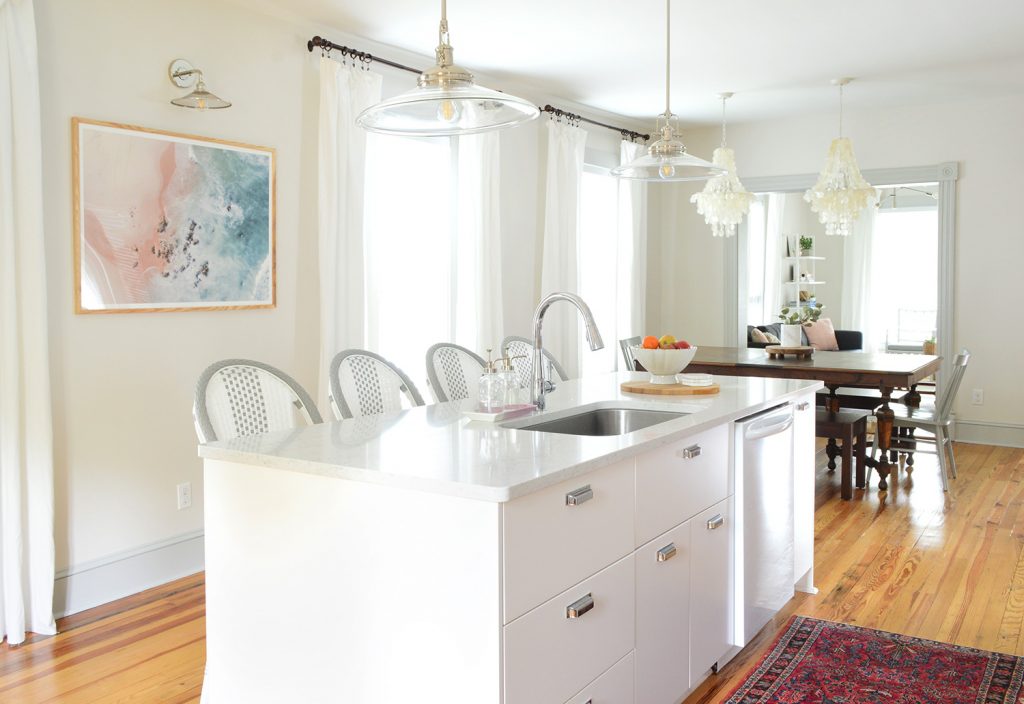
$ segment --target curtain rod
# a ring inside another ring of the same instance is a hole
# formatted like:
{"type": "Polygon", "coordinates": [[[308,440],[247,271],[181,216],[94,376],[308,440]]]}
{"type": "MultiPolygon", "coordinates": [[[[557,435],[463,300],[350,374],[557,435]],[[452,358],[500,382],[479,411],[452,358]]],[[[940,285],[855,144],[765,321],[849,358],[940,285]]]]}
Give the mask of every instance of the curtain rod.
{"type": "MultiPolygon", "coordinates": [[[[368,65],[372,62],[380,63],[401,70],[419,75],[421,70],[345,46],[337,44],[319,36],[315,36],[307,42],[307,50],[312,53],[314,48],[318,47],[328,54],[332,51],[338,51],[344,56],[368,65]]],[[[564,117],[571,120],[584,122],[618,132],[624,138],[634,141],[638,139],[645,141],[650,140],[650,135],[618,127],[595,120],[553,106],[549,104],[539,109],[558,118],[564,117]]]]}

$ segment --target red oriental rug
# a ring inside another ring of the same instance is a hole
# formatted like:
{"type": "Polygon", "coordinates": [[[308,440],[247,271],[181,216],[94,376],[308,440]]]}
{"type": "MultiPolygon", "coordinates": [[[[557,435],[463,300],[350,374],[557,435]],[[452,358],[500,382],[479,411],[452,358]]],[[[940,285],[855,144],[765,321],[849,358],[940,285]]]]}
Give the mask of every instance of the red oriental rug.
{"type": "Polygon", "coordinates": [[[785,704],[844,704],[863,703],[908,704],[1023,704],[1024,658],[803,617],[795,617],[762,660],[724,704],[780,703],[785,704]]]}

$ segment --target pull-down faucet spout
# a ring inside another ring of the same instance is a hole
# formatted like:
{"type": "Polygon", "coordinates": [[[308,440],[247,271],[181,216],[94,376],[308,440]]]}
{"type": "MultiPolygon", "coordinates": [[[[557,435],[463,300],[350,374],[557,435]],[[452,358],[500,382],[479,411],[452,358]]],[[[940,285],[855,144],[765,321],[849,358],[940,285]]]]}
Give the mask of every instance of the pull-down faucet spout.
{"type": "Polygon", "coordinates": [[[539,411],[545,408],[545,394],[554,389],[554,384],[546,376],[547,363],[544,358],[542,340],[542,326],[545,313],[554,302],[565,301],[575,305],[584,321],[586,337],[592,351],[604,348],[604,344],[591,311],[586,303],[577,295],[565,292],[556,292],[550,294],[541,300],[533,316],[533,344],[534,348],[532,394],[532,399],[539,411]]]}

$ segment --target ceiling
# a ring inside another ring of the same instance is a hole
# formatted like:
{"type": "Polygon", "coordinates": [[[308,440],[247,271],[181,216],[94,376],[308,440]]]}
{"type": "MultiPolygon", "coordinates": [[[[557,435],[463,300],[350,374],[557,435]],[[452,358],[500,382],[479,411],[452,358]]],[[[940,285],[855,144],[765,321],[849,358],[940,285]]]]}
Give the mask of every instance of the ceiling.
{"type": "MultiPolygon", "coordinates": [[[[837,111],[837,91],[828,83],[833,77],[852,76],[858,79],[846,88],[846,105],[850,110],[1024,93],[1024,1],[1015,0],[672,0],[672,108],[687,125],[715,124],[721,119],[717,93],[730,90],[737,95],[728,103],[731,123],[837,111]]],[[[621,115],[652,120],[664,107],[664,0],[548,0],[481,1],[450,0],[447,13],[457,63],[509,85],[529,85],[541,92],[621,115]]],[[[305,19],[430,57],[436,44],[440,1],[430,0],[274,0],[305,19]]]]}

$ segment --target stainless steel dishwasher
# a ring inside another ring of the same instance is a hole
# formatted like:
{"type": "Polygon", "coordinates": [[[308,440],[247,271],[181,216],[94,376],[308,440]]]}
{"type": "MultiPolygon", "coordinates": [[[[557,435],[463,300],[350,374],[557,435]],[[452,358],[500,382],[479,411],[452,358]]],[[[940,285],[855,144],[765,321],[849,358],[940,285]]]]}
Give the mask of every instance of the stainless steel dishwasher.
{"type": "Polygon", "coordinates": [[[737,609],[735,637],[743,647],[794,595],[793,435],[793,407],[787,404],[736,421],[735,435],[736,477],[737,533],[736,570],[737,609]]]}

